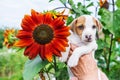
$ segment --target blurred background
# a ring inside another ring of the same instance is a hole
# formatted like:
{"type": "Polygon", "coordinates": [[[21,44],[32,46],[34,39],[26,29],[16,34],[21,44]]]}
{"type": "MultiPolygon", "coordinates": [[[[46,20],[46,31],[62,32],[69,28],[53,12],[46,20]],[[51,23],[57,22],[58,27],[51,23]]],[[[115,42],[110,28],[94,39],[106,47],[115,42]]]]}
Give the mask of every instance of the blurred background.
{"type": "Polygon", "coordinates": [[[85,14],[89,14],[94,16],[100,20],[103,25],[103,30],[102,37],[98,40],[97,41],[99,46],[95,56],[98,60],[98,65],[106,74],[109,78],[109,80],[120,80],[120,75],[119,77],[120,71],[120,21],[120,0],[43,0],[1,0],[0,3],[0,47],[0,80],[23,80],[23,71],[25,62],[29,59],[23,55],[23,50],[18,51],[15,49],[11,48],[7,49],[5,45],[3,45],[4,40],[4,36],[3,35],[5,30],[8,29],[13,29],[13,28],[17,30],[21,28],[20,23],[21,25],[21,21],[25,14],[30,14],[31,9],[35,9],[37,11],[41,11],[39,12],[50,10],[62,11],[62,10],[66,9],[66,14],[69,14],[69,16],[66,22],[67,25],[69,25],[72,21],[74,19],[81,15],[85,14]]]}

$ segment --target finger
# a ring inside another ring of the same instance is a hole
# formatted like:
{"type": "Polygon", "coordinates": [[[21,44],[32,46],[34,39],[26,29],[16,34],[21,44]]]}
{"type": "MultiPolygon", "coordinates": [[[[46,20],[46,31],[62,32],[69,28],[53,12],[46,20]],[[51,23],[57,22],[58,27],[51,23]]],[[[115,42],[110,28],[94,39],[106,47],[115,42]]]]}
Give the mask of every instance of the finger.
{"type": "Polygon", "coordinates": [[[73,50],[78,47],[78,46],[74,44],[70,44],[72,50],[73,50]]]}
{"type": "Polygon", "coordinates": [[[92,51],[88,53],[88,55],[94,57],[94,53],[92,51]]]}
{"type": "Polygon", "coordinates": [[[71,55],[73,51],[71,50],[69,52],[71,55]]]}
{"type": "Polygon", "coordinates": [[[78,80],[77,77],[73,77],[69,80],[78,80]]]}

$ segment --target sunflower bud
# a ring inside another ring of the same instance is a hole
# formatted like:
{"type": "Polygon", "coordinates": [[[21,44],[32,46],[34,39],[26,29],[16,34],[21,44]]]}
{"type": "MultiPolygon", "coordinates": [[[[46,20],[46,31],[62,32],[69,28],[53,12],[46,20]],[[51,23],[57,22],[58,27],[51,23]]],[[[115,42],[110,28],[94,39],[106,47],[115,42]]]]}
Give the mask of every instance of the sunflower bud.
{"type": "Polygon", "coordinates": [[[109,4],[107,0],[100,0],[100,8],[103,8],[108,9],[109,8],[109,4]]]}
{"type": "Polygon", "coordinates": [[[13,29],[7,30],[9,29],[5,30],[4,35],[4,40],[3,45],[4,45],[8,48],[12,47],[14,44],[16,40],[15,34],[15,30],[13,29]]]}

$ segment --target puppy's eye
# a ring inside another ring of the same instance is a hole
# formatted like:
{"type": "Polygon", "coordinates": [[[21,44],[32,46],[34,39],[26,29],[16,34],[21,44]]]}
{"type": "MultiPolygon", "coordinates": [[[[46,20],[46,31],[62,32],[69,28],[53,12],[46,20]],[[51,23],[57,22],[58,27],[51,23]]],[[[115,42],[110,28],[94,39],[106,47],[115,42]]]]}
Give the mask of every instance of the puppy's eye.
{"type": "Polygon", "coordinates": [[[93,25],[92,28],[95,29],[96,27],[97,26],[93,25]]]}
{"type": "Polygon", "coordinates": [[[85,29],[84,28],[84,27],[85,26],[81,25],[77,27],[81,30],[85,29]]]}

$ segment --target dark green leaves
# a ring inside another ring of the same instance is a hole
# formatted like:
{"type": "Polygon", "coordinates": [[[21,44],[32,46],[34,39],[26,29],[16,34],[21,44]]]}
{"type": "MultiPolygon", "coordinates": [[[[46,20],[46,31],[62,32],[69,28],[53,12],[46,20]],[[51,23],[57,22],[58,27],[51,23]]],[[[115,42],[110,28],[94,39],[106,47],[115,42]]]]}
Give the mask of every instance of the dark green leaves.
{"type": "Polygon", "coordinates": [[[86,7],[89,7],[93,6],[93,2],[89,3],[86,7]]]}
{"type": "Polygon", "coordinates": [[[112,34],[113,32],[113,14],[109,11],[105,9],[101,8],[103,9],[100,9],[98,14],[101,16],[101,21],[103,25],[104,30],[105,29],[108,29],[112,34]]]}
{"type": "Polygon", "coordinates": [[[113,21],[113,32],[115,33],[115,37],[118,38],[120,38],[120,9],[118,9],[114,12],[113,21]]]}
{"type": "Polygon", "coordinates": [[[49,2],[55,1],[53,0],[49,0],[49,2]]]}
{"type": "Polygon", "coordinates": [[[69,17],[68,17],[66,25],[67,24],[68,25],[72,22],[74,18],[71,16],[69,17]]]}

